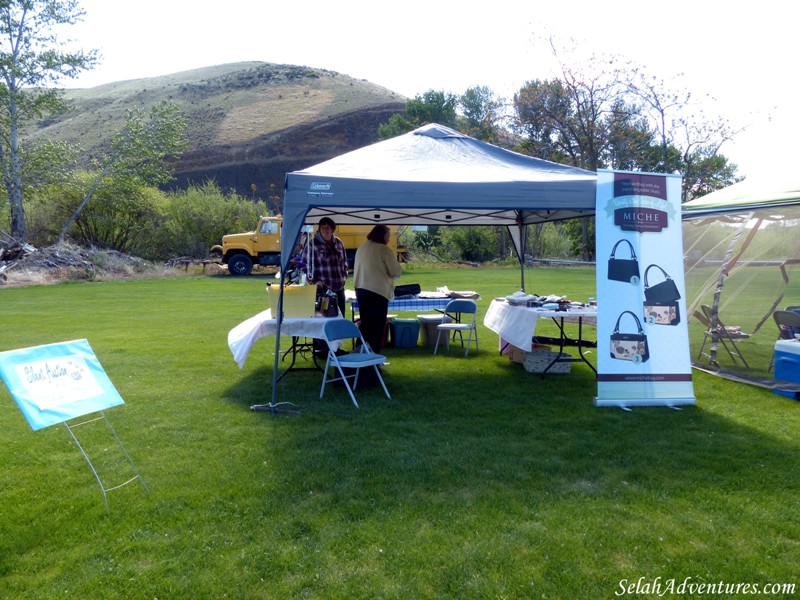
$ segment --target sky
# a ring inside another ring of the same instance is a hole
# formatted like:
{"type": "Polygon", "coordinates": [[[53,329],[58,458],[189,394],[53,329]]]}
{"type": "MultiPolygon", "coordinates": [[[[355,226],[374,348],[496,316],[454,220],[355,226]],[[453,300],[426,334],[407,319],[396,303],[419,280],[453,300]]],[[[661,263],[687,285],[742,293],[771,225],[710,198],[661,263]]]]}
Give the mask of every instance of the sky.
{"type": "Polygon", "coordinates": [[[800,118],[796,114],[796,24],[791,3],[768,0],[749,4],[706,0],[656,2],[621,0],[607,4],[578,0],[568,2],[529,0],[497,0],[479,3],[445,0],[407,0],[392,4],[358,0],[320,1],[266,0],[227,0],[213,3],[194,0],[78,0],[86,13],[82,21],[61,33],[82,50],[98,49],[102,60],[96,68],[62,84],[66,87],[89,87],[124,80],[151,77],[233,62],[258,61],[322,68],[369,81],[410,98],[432,89],[460,94],[475,85],[487,86],[501,97],[510,98],[527,80],[552,78],[555,74],[551,53],[541,40],[550,35],[562,47],[573,45],[581,52],[620,56],[642,65],[646,72],[678,90],[690,90],[708,119],[724,118],[741,133],[721,150],[750,179],[775,178],[795,167],[793,145],[800,140],[800,118]]]}

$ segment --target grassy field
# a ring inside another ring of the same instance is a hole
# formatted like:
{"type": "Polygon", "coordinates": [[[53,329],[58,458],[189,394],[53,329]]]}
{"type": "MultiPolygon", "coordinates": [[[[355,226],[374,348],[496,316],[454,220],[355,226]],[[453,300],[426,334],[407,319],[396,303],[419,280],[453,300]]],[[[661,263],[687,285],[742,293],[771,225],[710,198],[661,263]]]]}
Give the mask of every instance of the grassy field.
{"type": "MultiPolygon", "coordinates": [[[[228,330],[267,306],[264,275],[241,278],[196,276],[146,280],[68,284],[2,290],[0,351],[86,337],[126,403],[106,412],[151,490],[135,483],[109,493],[109,513],[89,468],[62,424],[33,433],[4,386],[0,390],[0,598],[612,598],[637,582],[711,583],[798,584],[800,569],[800,404],[767,391],[697,373],[694,379],[697,406],[679,410],[651,408],[629,411],[593,407],[596,383],[589,367],[575,364],[570,375],[533,376],[497,353],[498,337],[480,326],[480,351],[433,356],[431,348],[390,349],[386,378],[392,401],[379,390],[361,390],[357,410],[342,389],[332,389],[319,401],[320,373],[292,373],[279,383],[279,398],[294,403],[300,415],[274,415],[249,409],[271,397],[273,337],[258,343],[240,371],[225,342],[228,330]]],[[[480,322],[492,298],[519,288],[519,270],[511,268],[433,270],[419,267],[404,274],[403,283],[480,292],[480,322]]],[[[595,295],[594,270],[589,268],[539,268],[527,271],[528,291],[565,294],[578,301],[595,295]]],[[[98,463],[116,452],[102,429],[85,433],[98,463]]],[[[702,597],[696,589],[674,597],[702,597]]]]}

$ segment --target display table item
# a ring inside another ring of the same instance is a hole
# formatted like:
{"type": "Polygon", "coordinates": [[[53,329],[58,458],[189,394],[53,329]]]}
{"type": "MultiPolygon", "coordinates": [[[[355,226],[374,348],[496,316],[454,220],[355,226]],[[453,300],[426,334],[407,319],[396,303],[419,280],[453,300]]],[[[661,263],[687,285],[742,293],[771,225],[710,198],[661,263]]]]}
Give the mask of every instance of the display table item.
{"type": "MultiPolygon", "coordinates": [[[[333,318],[313,317],[311,318],[284,318],[281,324],[281,336],[292,337],[292,344],[282,355],[282,360],[291,359],[289,366],[280,376],[281,378],[291,370],[301,370],[295,366],[298,355],[313,354],[313,346],[310,339],[323,339],[323,329],[326,322],[333,318]]],[[[277,333],[277,321],[273,316],[270,308],[244,321],[232,329],[228,335],[228,345],[239,368],[243,368],[247,357],[254,344],[262,338],[277,333]]],[[[314,366],[305,369],[323,370],[314,360],[314,366]]]]}
{"type": "Polygon", "coordinates": [[[538,340],[545,339],[535,335],[537,322],[541,319],[551,319],[559,328],[559,337],[547,342],[559,347],[549,367],[543,370],[544,374],[548,372],[557,364],[563,362],[584,362],[596,373],[595,367],[588,361],[583,352],[584,348],[597,346],[595,341],[583,339],[584,325],[597,326],[597,307],[572,308],[564,311],[556,310],[545,310],[540,308],[512,305],[501,299],[494,299],[490,305],[484,318],[484,325],[496,333],[509,344],[528,352],[533,349],[534,337],[538,340]],[[568,337],[564,327],[565,323],[576,323],[578,327],[578,339],[568,337]],[[569,355],[563,356],[564,346],[577,346],[579,357],[573,357],[569,355]]]}

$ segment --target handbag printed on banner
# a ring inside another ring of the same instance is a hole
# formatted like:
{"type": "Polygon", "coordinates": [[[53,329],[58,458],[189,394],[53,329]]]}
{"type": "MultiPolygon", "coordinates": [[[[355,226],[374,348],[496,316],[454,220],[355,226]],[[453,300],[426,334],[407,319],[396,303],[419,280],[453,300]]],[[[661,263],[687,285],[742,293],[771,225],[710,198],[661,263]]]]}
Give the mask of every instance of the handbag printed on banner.
{"type": "Polygon", "coordinates": [[[623,311],[619,316],[612,334],[610,337],[610,354],[612,359],[631,361],[636,364],[646,362],[650,357],[646,334],[644,334],[641,323],[636,315],[630,311],[623,311]],[[629,314],[635,321],[638,329],[637,333],[619,333],[620,321],[625,314],[629,314]]]}
{"type": "Polygon", "coordinates": [[[638,261],[632,244],[627,239],[620,239],[613,247],[608,263],[608,279],[632,284],[638,286],[640,274],[638,261]],[[615,257],[617,247],[623,242],[627,243],[630,250],[631,258],[624,259],[615,257]]]}
{"type": "Polygon", "coordinates": [[[674,302],[682,298],[673,279],[658,265],[652,264],[646,268],[644,275],[644,293],[645,299],[648,304],[659,302],[665,303],[674,302]],[[649,286],[648,276],[649,270],[654,267],[659,269],[665,277],[665,280],[653,286],[649,286]]]}
{"type": "Polygon", "coordinates": [[[664,302],[654,301],[652,302],[644,301],[643,305],[644,309],[644,319],[649,324],[673,326],[680,324],[680,311],[678,301],[670,302],[664,302]]]}

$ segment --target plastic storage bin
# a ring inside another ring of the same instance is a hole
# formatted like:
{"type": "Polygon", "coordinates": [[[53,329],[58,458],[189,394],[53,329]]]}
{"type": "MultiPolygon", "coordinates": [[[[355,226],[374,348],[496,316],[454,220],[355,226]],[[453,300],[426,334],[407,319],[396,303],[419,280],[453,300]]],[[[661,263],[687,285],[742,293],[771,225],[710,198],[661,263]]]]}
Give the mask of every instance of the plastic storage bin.
{"type": "MultiPolygon", "coordinates": [[[[779,340],[775,342],[774,359],[774,373],[777,386],[780,386],[781,381],[800,384],[800,341],[796,340],[779,340]]],[[[775,389],[774,392],[794,399],[800,399],[800,393],[793,391],[775,389]]]]}
{"type": "MultiPolygon", "coordinates": [[[[420,324],[421,336],[423,345],[430,346],[435,346],[438,333],[437,326],[443,322],[445,315],[441,314],[432,315],[428,314],[416,315],[420,324]]],[[[444,343],[444,336],[442,340],[444,343]]]]}
{"type": "Polygon", "coordinates": [[[420,322],[416,319],[403,319],[397,318],[390,321],[390,331],[391,343],[396,347],[416,347],[420,330],[420,322]]]}

